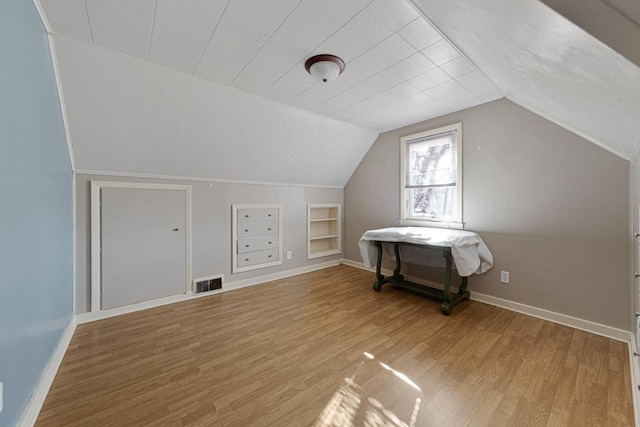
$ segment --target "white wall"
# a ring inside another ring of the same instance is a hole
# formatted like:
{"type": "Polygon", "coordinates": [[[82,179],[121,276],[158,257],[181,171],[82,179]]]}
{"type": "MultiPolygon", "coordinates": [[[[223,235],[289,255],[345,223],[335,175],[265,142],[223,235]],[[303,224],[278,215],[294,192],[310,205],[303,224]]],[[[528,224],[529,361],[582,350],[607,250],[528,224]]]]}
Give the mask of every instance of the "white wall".
{"type": "Polygon", "coordinates": [[[342,254],[308,260],[306,258],[306,229],[307,203],[343,203],[343,188],[332,188],[274,185],[258,185],[196,181],[147,179],[77,174],[77,257],[76,312],[80,314],[90,311],[90,180],[162,183],[191,185],[192,189],[192,275],[194,279],[213,275],[224,274],[226,283],[236,282],[257,277],[342,259],[342,254]],[[231,204],[283,204],[283,248],[286,259],[286,251],[291,250],[293,255],[292,260],[284,259],[282,265],[235,274],[231,274],[232,255],[231,228],[231,204]]]}

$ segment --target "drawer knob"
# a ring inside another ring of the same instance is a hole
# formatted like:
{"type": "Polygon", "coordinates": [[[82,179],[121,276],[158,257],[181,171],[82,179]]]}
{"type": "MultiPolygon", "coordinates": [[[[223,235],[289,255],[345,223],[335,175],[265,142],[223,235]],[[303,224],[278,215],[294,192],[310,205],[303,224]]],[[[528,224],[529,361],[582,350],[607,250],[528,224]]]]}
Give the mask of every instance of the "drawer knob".
{"type": "Polygon", "coordinates": [[[268,228],[268,231],[271,231],[271,228],[268,228]]]}
{"type": "Polygon", "coordinates": [[[272,256],[273,255],[268,255],[268,258],[271,258],[272,256]]]}
{"type": "Polygon", "coordinates": [[[248,262],[250,260],[247,258],[245,258],[245,262],[248,262]]]}
{"type": "Polygon", "coordinates": [[[248,244],[245,245],[246,249],[247,248],[251,246],[248,244]]]}
{"type": "Polygon", "coordinates": [[[269,214],[268,213],[268,217],[271,217],[273,215],[269,214]]]}
{"type": "Polygon", "coordinates": [[[272,244],[272,242],[268,242],[268,244],[272,244]]]}
{"type": "Polygon", "coordinates": [[[250,230],[246,229],[243,231],[247,232],[250,230]]]}
{"type": "Polygon", "coordinates": [[[247,214],[245,214],[245,218],[249,218],[249,215],[247,214]]]}

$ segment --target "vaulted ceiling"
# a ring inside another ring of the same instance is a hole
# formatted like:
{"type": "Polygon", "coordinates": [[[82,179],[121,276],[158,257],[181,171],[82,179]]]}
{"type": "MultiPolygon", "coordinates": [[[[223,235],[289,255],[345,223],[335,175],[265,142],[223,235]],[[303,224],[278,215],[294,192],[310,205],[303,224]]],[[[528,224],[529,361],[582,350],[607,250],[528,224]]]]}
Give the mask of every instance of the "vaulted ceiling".
{"type": "Polygon", "coordinates": [[[53,31],[156,64],[281,102],[380,131],[397,128],[407,124],[502,97],[502,93],[410,4],[402,0],[139,0],[41,0],[53,31]],[[338,54],[348,65],[340,79],[327,84],[316,81],[305,71],[304,62],[311,55],[325,53],[338,54]]]}
{"type": "Polygon", "coordinates": [[[45,24],[51,33],[72,144],[78,170],[234,179],[331,185],[343,185],[378,133],[497,99],[504,96],[624,158],[632,158],[640,139],[640,68],[538,0],[186,0],[34,0],[44,12],[45,24]],[[323,52],[338,55],[346,61],[346,71],[332,83],[317,82],[303,69],[306,58],[323,52]],[[291,163],[301,163],[300,171],[283,172],[291,163]],[[242,153],[258,152],[253,161],[242,153]]]}

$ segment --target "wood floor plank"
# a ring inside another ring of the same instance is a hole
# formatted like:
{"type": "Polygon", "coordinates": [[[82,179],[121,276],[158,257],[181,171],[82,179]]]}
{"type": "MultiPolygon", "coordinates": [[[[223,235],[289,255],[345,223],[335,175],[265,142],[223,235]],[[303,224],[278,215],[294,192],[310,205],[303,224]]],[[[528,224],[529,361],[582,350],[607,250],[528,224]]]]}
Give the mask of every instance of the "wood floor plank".
{"type": "Polygon", "coordinates": [[[78,326],[37,421],[37,426],[290,426],[355,425],[472,426],[541,426],[634,425],[627,344],[473,301],[461,303],[450,316],[440,315],[440,303],[388,286],[375,293],[371,288],[375,275],[345,265],[286,279],[111,318],[78,326]]]}

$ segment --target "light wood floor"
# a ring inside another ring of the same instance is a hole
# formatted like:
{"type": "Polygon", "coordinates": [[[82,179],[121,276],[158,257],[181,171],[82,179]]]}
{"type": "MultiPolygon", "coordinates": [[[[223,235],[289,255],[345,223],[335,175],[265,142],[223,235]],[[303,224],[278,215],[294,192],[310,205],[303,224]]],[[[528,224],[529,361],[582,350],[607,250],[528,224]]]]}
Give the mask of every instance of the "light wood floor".
{"type": "Polygon", "coordinates": [[[386,286],[379,294],[370,289],[375,275],[345,265],[308,274],[78,326],[38,420],[37,426],[154,426],[177,425],[210,426],[363,426],[468,426],[633,426],[633,412],[626,344],[473,301],[457,306],[449,318],[440,314],[439,303],[386,286]]]}

